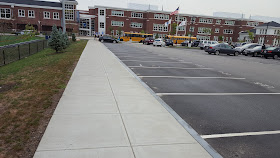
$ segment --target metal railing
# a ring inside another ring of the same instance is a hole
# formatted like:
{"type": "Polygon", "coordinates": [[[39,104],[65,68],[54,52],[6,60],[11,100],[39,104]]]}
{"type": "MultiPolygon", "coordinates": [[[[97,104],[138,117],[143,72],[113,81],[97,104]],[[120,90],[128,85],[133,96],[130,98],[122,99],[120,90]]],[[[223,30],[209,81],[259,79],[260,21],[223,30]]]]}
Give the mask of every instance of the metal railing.
{"type": "Polygon", "coordinates": [[[2,46],[0,48],[0,66],[1,66],[17,61],[27,57],[36,53],[48,47],[48,45],[47,40],[34,40],[32,41],[22,42],[20,43],[2,46]]]}

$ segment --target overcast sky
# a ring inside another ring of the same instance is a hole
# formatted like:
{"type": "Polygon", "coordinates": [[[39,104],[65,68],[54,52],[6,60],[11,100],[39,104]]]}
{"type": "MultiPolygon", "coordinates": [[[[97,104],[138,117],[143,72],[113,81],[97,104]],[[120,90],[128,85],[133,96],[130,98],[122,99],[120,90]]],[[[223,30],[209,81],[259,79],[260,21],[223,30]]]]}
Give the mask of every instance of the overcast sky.
{"type": "MultiPolygon", "coordinates": [[[[224,12],[241,13],[245,14],[247,18],[251,15],[255,15],[275,17],[280,17],[280,0],[77,0],[79,4],[77,9],[84,10],[88,10],[88,6],[100,5],[125,8],[127,7],[127,3],[136,3],[145,4],[158,5],[160,10],[162,7],[167,11],[174,11],[180,4],[180,13],[194,14],[203,15],[208,15],[212,16],[214,12],[224,12]]],[[[57,0],[47,0],[50,1],[59,1],[57,0]]]]}

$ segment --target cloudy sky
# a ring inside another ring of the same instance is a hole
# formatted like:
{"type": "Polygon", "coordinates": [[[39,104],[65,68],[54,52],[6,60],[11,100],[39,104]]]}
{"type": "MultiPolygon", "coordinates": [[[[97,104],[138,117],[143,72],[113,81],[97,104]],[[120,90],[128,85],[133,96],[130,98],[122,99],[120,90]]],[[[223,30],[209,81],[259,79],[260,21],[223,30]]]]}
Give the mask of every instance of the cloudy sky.
{"type": "MultiPolygon", "coordinates": [[[[127,3],[136,3],[145,4],[158,5],[161,10],[162,7],[167,11],[174,11],[180,4],[180,12],[182,13],[202,15],[213,15],[213,12],[224,12],[241,13],[245,14],[247,18],[251,15],[255,15],[275,17],[280,17],[280,0],[77,0],[79,4],[78,9],[87,10],[89,6],[100,5],[125,8],[127,7],[127,3]]],[[[59,1],[57,0],[47,0],[50,1],[59,1]]]]}

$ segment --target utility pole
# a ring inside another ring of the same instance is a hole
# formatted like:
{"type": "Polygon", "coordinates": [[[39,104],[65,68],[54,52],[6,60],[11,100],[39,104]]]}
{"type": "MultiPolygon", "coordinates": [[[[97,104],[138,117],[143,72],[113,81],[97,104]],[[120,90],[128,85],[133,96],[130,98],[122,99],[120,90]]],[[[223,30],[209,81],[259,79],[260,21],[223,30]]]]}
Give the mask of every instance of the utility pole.
{"type": "Polygon", "coordinates": [[[66,27],[65,14],[65,0],[62,0],[62,15],[63,13],[62,21],[63,33],[66,33],[66,27]]]}
{"type": "Polygon", "coordinates": [[[265,41],[266,41],[266,37],[267,35],[269,22],[267,22],[266,33],[265,32],[264,42],[263,44],[267,43],[265,41]]]}

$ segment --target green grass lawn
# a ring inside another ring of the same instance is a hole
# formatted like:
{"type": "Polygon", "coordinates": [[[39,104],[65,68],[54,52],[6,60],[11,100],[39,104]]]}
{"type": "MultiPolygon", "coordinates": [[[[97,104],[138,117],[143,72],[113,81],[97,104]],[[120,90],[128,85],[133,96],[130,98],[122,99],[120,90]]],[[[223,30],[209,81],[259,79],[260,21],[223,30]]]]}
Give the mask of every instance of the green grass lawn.
{"type": "Polygon", "coordinates": [[[0,146],[0,157],[33,157],[33,155],[48,123],[59,100],[70,78],[74,68],[87,42],[86,39],[72,43],[63,53],[57,53],[53,50],[48,48],[38,53],[5,66],[0,67],[0,146]]]}
{"type": "Polygon", "coordinates": [[[2,46],[12,44],[23,42],[34,40],[41,39],[45,39],[41,37],[32,36],[34,37],[32,37],[24,35],[17,35],[19,36],[13,35],[1,35],[0,38],[0,46],[2,46]]]}

